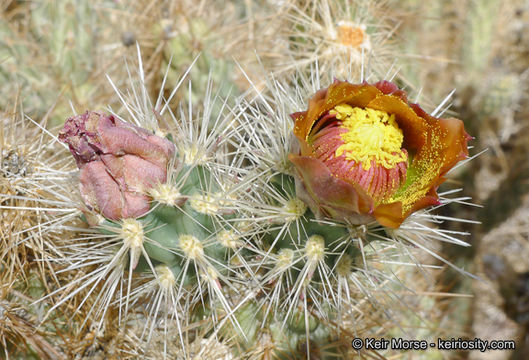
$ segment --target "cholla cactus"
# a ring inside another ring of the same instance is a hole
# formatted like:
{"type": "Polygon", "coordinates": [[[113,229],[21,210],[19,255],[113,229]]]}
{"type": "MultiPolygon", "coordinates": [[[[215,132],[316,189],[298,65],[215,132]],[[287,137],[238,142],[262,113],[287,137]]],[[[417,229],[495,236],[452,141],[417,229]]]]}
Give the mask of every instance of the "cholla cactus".
{"type": "Polygon", "coordinates": [[[324,73],[331,71],[337,76],[344,77],[355,76],[363,67],[371,69],[369,73],[380,77],[387,76],[392,64],[399,55],[392,42],[392,34],[396,31],[397,23],[394,18],[390,22],[384,2],[373,2],[361,0],[357,0],[346,2],[318,0],[313,0],[305,2],[289,1],[281,7],[282,12],[277,21],[282,23],[276,25],[280,30],[279,35],[285,49],[272,49],[272,61],[275,65],[275,72],[283,75],[287,72],[293,73],[316,66],[324,73]]]}
{"type": "MultiPolygon", "coordinates": [[[[131,80],[132,89],[126,93],[117,91],[127,115],[91,111],[70,118],[57,139],[67,144],[79,169],[79,194],[60,193],[61,200],[49,204],[60,209],[66,202],[78,204],[42,224],[55,253],[48,258],[60,266],[61,284],[39,301],[53,303],[46,309],[49,317],[67,304],[85,315],[81,327],[104,335],[108,316],[116,313],[120,328],[141,325],[138,337],[145,353],[162,333],[164,357],[175,353],[170,344],[177,340],[179,357],[195,357],[188,335],[198,323],[209,341],[219,336],[230,348],[231,354],[259,358],[345,358],[350,352],[347,333],[339,324],[356,318],[349,309],[380,307],[391,317],[392,288],[399,283],[385,264],[398,263],[410,244],[435,255],[431,239],[464,244],[445,231],[431,228],[427,223],[443,220],[418,209],[451,202],[435,191],[444,176],[467,152],[467,137],[460,120],[440,119],[426,114],[418,105],[408,103],[405,93],[386,81],[373,85],[338,82],[320,92],[319,73],[310,81],[302,77],[295,88],[270,78],[267,98],[261,93],[252,101],[241,100],[230,111],[221,104],[219,114],[213,115],[212,89],[208,88],[205,108],[197,118],[193,104],[181,105],[177,115],[170,105],[177,88],[165,99],[163,89],[153,105],[147,94],[144,75],[140,68],[138,83],[131,80]],[[334,168],[327,163],[334,157],[341,162],[358,162],[358,174],[368,174],[371,168],[400,166],[396,177],[387,176],[387,186],[377,187],[373,184],[385,173],[360,181],[343,174],[328,175],[334,168]],[[355,155],[355,143],[368,132],[369,147],[386,146],[386,133],[398,147],[355,155]],[[377,115],[357,130],[346,128],[358,116],[370,117],[370,111],[377,115]],[[322,133],[331,136],[331,123],[349,136],[326,139],[322,133]],[[318,157],[317,148],[335,146],[327,159],[318,157]],[[52,236],[59,231],[77,230],[80,234],[72,238],[52,236]],[[89,227],[66,221],[82,213],[89,227]],[[434,172],[432,161],[444,164],[434,172]],[[361,110],[356,116],[349,108],[361,110]],[[379,119],[377,111],[388,115],[379,119]],[[412,195],[398,197],[401,191],[412,195]],[[314,151],[315,139],[321,142],[314,151]],[[341,145],[347,148],[338,154],[341,145]]],[[[55,189],[56,184],[41,182],[43,189],[55,189]]],[[[54,181],[65,182],[67,171],[54,181]]]]}

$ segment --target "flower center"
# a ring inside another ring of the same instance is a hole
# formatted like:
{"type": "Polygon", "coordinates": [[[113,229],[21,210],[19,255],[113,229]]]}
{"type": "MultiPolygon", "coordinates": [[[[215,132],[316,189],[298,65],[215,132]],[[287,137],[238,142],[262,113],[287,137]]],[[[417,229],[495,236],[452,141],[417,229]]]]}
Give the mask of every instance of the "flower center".
{"type": "Polygon", "coordinates": [[[335,115],[337,119],[341,120],[340,128],[348,130],[340,134],[344,144],[336,149],[335,156],[338,157],[344,154],[347,160],[352,160],[362,165],[363,170],[368,170],[371,168],[373,159],[376,164],[388,169],[394,169],[398,163],[407,160],[407,153],[401,149],[403,138],[403,134],[395,119],[395,115],[381,111],[368,108],[363,109],[345,104],[340,104],[328,113],[335,115]]]}
{"type": "Polygon", "coordinates": [[[314,156],[324,162],[334,176],[358,184],[379,204],[388,201],[395,192],[406,180],[408,161],[407,149],[401,148],[403,141],[403,134],[396,121],[394,116],[382,111],[367,108],[363,109],[345,104],[339,104],[320,120],[324,122],[323,127],[310,138],[314,156]]]}

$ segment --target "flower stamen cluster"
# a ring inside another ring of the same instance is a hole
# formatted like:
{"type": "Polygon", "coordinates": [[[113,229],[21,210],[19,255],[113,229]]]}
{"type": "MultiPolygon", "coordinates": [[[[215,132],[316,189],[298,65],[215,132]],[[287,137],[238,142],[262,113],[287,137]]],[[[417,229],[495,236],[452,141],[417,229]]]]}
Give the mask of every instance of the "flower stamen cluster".
{"type": "Polygon", "coordinates": [[[294,133],[299,142],[299,147],[289,157],[296,168],[298,187],[302,191],[297,195],[304,200],[315,214],[344,220],[352,224],[365,224],[375,219],[384,226],[396,228],[413,212],[440,202],[436,189],[445,180],[444,175],[460,161],[468,156],[467,142],[470,138],[460,120],[453,118],[437,118],[428,114],[417,104],[408,102],[406,93],[390,82],[382,81],[372,84],[354,84],[337,80],[327,88],[320,90],[309,100],[308,110],[291,114],[295,122],[294,133]]]}
{"type": "Polygon", "coordinates": [[[407,155],[404,149],[401,149],[403,138],[402,130],[398,126],[395,120],[395,114],[390,115],[386,112],[368,108],[362,109],[358,107],[354,108],[346,104],[336,106],[329,114],[336,115],[336,118],[342,121],[340,128],[347,131],[340,134],[344,143],[336,151],[336,157],[345,154],[347,159],[361,163],[364,170],[369,170],[372,166],[373,161],[387,169],[393,169],[399,163],[407,160],[407,155]]]}

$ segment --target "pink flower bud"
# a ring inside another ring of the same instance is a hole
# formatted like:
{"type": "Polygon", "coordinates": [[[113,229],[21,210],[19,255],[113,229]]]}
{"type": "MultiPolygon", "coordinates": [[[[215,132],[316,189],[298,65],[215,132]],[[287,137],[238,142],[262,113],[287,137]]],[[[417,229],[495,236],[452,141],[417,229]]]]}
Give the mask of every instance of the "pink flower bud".
{"type": "Polygon", "coordinates": [[[63,129],[59,134],[59,139],[68,144],[80,170],[80,187],[81,193],[88,208],[100,213],[107,218],[114,220],[141,216],[148,211],[150,198],[146,194],[147,190],[158,184],[166,181],[167,173],[167,165],[175,150],[174,144],[167,140],[152,134],[146,130],[120,120],[111,115],[106,115],[98,112],[88,111],[86,113],[72,117],[67,120],[63,129]]]}

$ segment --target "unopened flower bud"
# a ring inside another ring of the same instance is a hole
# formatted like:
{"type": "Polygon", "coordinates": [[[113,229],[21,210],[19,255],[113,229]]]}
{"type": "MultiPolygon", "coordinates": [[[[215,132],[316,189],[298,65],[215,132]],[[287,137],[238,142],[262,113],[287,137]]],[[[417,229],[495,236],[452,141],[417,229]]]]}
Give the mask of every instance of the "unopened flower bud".
{"type": "Polygon", "coordinates": [[[174,144],[167,140],[152,134],[146,130],[120,120],[111,115],[90,111],[86,113],[72,117],[67,120],[63,129],[59,134],[59,139],[68,144],[80,170],[80,187],[81,193],[88,208],[100,213],[107,218],[114,220],[137,217],[146,213],[149,209],[150,197],[146,195],[148,190],[157,184],[165,182],[167,175],[167,165],[175,150],[174,144]]]}

